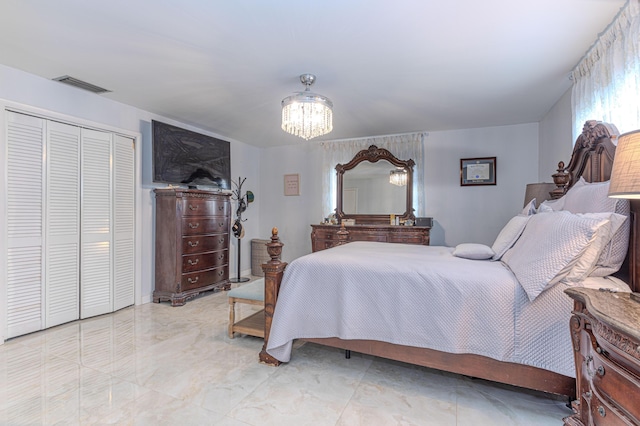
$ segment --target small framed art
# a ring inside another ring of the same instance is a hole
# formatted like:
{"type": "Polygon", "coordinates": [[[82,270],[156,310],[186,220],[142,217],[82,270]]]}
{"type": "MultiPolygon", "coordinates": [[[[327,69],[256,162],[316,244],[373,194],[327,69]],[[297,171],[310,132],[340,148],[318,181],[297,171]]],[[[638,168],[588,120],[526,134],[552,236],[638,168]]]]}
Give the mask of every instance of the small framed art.
{"type": "Polygon", "coordinates": [[[496,185],[496,157],[484,157],[480,158],[469,158],[460,160],[460,185],[463,186],[488,185],[496,185]]]}
{"type": "Polygon", "coordinates": [[[284,196],[300,196],[299,179],[299,174],[284,174],[284,196]]]}

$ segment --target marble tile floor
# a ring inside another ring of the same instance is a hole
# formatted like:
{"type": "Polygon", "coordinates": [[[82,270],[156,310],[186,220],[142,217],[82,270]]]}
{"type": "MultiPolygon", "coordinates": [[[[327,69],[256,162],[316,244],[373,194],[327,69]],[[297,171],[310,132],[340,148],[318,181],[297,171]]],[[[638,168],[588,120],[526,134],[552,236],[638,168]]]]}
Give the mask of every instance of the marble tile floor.
{"type": "MultiPolygon", "coordinates": [[[[355,354],[346,360],[342,351],[307,343],[295,348],[291,362],[276,368],[258,364],[257,355],[262,345],[262,339],[245,336],[230,339],[227,335],[228,307],[226,293],[207,293],[180,307],[152,303],[124,309],[115,313],[71,323],[13,339],[0,346],[0,424],[7,425],[224,425],[228,426],[269,425],[561,425],[563,417],[571,414],[564,402],[541,394],[391,361],[355,354]]],[[[253,307],[239,304],[240,317],[249,314],[253,307]]]]}

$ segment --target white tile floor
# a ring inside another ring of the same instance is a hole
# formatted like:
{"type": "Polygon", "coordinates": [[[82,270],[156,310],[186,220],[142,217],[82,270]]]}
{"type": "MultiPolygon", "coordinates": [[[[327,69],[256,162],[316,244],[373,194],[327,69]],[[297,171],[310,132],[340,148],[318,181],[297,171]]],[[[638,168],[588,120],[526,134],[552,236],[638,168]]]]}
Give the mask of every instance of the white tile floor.
{"type": "MultiPolygon", "coordinates": [[[[164,303],[127,308],[116,313],[68,324],[11,340],[0,346],[0,423],[11,425],[135,424],[140,425],[368,425],[561,425],[563,417],[571,413],[563,402],[544,395],[395,362],[355,354],[347,361],[342,351],[307,343],[294,350],[292,361],[277,368],[261,365],[256,360],[263,340],[246,336],[229,339],[227,335],[228,305],[225,293],[209,293],[176,308],[164,303]]],[[[245,305],[241,313],[245,316],[250,308],[245,305]]]]}

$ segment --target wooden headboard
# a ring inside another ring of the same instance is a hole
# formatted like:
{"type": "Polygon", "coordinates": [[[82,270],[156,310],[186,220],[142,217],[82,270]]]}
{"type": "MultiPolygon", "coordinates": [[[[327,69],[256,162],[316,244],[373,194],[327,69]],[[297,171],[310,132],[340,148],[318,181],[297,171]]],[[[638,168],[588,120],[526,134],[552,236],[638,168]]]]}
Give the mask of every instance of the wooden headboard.
{"type": "MultiPolygon", "coordinates": [[[[558,187],[554,192],[558,197],[562,195],[582,177],[588,182],[602,182],[610,179],[616,147],[617,138],[619,133],[615,125],[593,120],[588,120],[583,127],[583,132],[577,138],[569,165],[565,167],[563,162],[559,164],[558,173],[553,175],[554,181],[558,187]]],[[[638,239],[640,235],[640,225],[637,219],[640,209],[640,200],[631,200],[631,212],[630,217],[631,223],[629,248],[625,262],[619,272],[614,275],[626,281],[634,292],[640,291],[640,247],[638,239]]]]}

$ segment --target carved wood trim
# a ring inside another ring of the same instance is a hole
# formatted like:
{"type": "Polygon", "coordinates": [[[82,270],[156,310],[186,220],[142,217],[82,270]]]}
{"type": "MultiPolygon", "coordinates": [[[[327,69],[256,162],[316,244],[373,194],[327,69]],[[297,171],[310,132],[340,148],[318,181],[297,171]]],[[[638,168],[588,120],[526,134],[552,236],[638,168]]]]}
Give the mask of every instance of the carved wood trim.
{"type": "Polygon", "coordinates": [[[630,356],[640,361],[640,343],[633,340],[612,329],[607,325],[598,321],[596,323],[594,332],[611,344],[630,356]]]}

